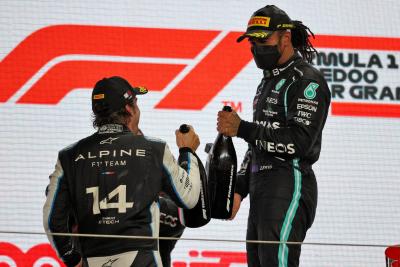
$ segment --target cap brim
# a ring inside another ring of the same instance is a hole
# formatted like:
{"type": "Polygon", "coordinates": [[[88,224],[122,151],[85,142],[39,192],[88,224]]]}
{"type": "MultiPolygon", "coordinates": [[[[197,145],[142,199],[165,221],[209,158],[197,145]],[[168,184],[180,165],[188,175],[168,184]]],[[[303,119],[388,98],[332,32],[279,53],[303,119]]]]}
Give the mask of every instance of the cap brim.
{"type": "Polygon", "coordinates": [[[241,42],[243,39],[251,37],[252,38],[256,38],[263,39],[268,38],[272,35],[273,31],[266,31],[257,30],[253,31],[247,32],[240,36],[237,40],[237,42],[241,42]]]}
{"type": "Polygon", "coordinates": [[[148,93],[148,89],[142,86],[137,86],[139,87],[132,87],[132,92],[136,95],[141,95],[146,94],[148,93]]]}

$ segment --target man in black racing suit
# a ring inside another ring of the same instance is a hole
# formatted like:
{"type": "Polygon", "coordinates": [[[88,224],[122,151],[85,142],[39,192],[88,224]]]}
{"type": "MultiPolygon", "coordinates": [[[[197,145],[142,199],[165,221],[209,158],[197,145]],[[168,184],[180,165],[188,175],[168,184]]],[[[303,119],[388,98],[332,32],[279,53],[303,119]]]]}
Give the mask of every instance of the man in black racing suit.
{"type": "Polygon", "coordinates": [[[277,241],[275,245],[247,243],[248,266],[299,266],[300,245],[286,245],[287,241],[302,242],[315,217],[317,201],[317,185],[312,166],[318,160],[321,148],[322,131],[328,114],[331,96],[326,82],[320,72],[310,65],[315,50],[309,41],[309,29],[299,21],[292,21],[285,12],[274,6],[267,6],[256,11],[250,19],[246,33],[239,37],[238,41],[248,38],[253,56],[258,67],[264,70],[264,76],[257,90],[253,103],[253,122],[242,121],[235,112],[218,112],[217,130],[224,135],[241,137],[250,145],[238,174],[232,220],[240,206],[241,200],[250,194],[250,209],[248,219],[247,240],[277,241]]]}
{"type": "Polygon", "coordinates": [[[47,199],[43,209],[43,223],[49,240],[59,256],[67,266],[112,266],[116,267],[137,266],[162,266],[158,248],[159,225],[160,219],[159,192],[166,192],[177,205],[184,208],[191,208],[196,205],[200,192],[200,179],[199,160],[194,152],[199,144],[199,139],[192,127],[185,135],[176,130],[176,139],[180,154],[176,162],[166,143],[160,140],[141,135],[138,127],[140,115],[136,95],[146,93],[147,89],[140,87],[132,87],[124,78],[116,77],[105,78],[96,83],[92,95],[92,107],[95,117],[93,124],[98,128],[97,132],[60,151],[54,172],[50,176],[47,199]],[[79,236],[79,249],[71,236],[61,236],[52,234],[71,232],[71,215],[75,220],[77,227],[74,231],[83,234],[118,235],[146,238],[114,238],[79,236]]]}

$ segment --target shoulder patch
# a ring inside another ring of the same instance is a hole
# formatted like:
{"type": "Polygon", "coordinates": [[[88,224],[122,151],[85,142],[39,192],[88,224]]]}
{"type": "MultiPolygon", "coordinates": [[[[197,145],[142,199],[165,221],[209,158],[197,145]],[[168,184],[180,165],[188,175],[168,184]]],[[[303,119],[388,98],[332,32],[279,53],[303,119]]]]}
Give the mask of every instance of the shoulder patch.
{"type": "Polygon", "coordinates": [[[310,82],[306,88],[305,87],[304,94],[305,98],[309,99],[310,100],[314,99],[316,96],[316,91],[319,86],[319,84],[314,82],[310,82]]]}

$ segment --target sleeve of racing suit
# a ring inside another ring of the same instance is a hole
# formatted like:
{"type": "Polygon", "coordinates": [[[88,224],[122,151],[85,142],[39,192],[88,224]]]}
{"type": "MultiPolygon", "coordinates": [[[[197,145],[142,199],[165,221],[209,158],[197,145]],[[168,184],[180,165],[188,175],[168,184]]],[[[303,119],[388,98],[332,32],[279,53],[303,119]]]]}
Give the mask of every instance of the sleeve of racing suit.
{"type": "Polygon", "coordinates": [[[79,251],[73,245],[72,237],[51,235],[51,233],[69,233],[68,221],[71,208],[68,185],[64,176],[64,171],[60,162],[58,159],[54,171],[50,176],[50,182],[48,189],[47,198],[43,208],[43,224],[49,241],[57,253],[58,257],[62,259],[66,266],[75,266],[80,262],[81,258],[79,251]]]}
{"type": "Polygon", "coordinates": [[[249,177],[251,165],[251,157],[252,151],[251,153],[251,148],[249,147],[245,155],[239,170],[237,174],[237,179],[235,189],[235,193],[237,193],[241,195],[242,199],[243,199],[248,195],[249,189],[249,177]]]}
{"type": "Polygon", "coordinates": [[[276,128],[260,125],[242,120],[239,127],[237,136],[243,138],[249,143],[256,146],[258,148],[262,147],[267,152],[283,158],[293,158],[305,156],[317,139],[324,124],[330,102],[330,92],[325,82],[319,82],[312,80],[300,80],[286,91],[284,102],[285,102],[286,126],[276,128]]]}
{"type": "Polygon", "coordinates": [[[178,164],[167,145],[165,145],[163,160],[163,172],[164,178],[163,189],[179,207],[190,209],[196,205],[200,194],[200,174],[198,161],[191,149],[187,148],[181,148],[179,151],[180,155],[178,164]]]}

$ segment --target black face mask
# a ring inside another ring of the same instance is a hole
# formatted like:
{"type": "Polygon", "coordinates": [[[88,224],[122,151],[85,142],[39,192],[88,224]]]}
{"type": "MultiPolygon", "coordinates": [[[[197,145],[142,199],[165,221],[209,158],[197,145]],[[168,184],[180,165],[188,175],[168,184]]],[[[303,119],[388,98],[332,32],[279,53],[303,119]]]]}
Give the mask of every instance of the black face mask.
{"type": "Polygon", "coordinates": [[[281,56],[280,52],[278,50],[278,46],[276,45],[252,45],[251,50],[253,57],[258,68],[265,70],[271,70],[277,67],[277,65],[278,61],[281,56]]]}

